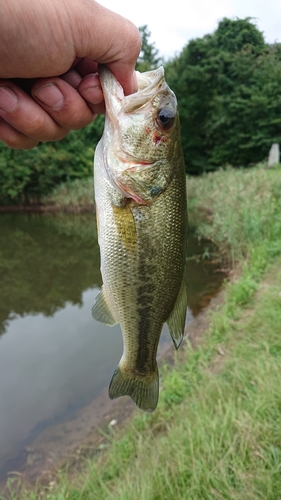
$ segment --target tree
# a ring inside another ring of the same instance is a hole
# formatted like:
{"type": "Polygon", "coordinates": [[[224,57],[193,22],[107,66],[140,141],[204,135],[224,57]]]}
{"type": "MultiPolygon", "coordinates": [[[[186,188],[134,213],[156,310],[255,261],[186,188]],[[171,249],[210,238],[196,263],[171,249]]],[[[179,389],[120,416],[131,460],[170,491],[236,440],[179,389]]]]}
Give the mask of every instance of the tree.
{"type": "Polygon", "coordinates": [[[41,197],[49,192],[60,183],[73,179],[91,176],[93,171],[93,160],[95,148],[102,134],[103,129],[104,117],[100,115],[92,124],[79,131],[71,131],[63,140],[50,143],[40,143],[36,148],[26,151],[8,149],[3,143],[0,143],[0,205],[10,204],[39,202],[41,197]]]}
{"type": "Polygon", "coordinates": [[[141,34],[142,44],[140,54],[136,65],[136,69],[141,72],[148,71],[157,68],[161,64],[162,60],[159,54],[159,50],[155,47],[155,43],[150,43],[149,40],[151,36],[151,32],[148,29],[148,25],[144,25],[138,28],[141,34]]]}
{"type": "Polygon", "coordinates": [[[281,99],[279,90],[281,83],[281,44],[269,45],[265,43],[263,36],[249,18],[232,20],[225,18],[220,22],[216,31],[212,34],[190,41],[179,56],[167,65],[166,72],[168,82],[175,92],[178,98],[182,128],[182,139],[187,171],[194,174],[214,169],[227,163],[236,166],[249,165],[265,158],[272,142],[281,142],[281,121],[279,117],[281,99]]]}

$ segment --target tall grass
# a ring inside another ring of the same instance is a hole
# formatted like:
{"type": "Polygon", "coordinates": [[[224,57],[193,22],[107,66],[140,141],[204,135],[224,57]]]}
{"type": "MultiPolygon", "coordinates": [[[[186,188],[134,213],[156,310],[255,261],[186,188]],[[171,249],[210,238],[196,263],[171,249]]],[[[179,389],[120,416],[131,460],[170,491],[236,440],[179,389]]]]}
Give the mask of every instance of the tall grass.
{"type": "Polygon", "coordinates": [[[273,255],[280,250],[281,221],[280,217],[281,207],[281,168],[266,169],[262,164],[248,170],[230,168],[197,178],[191,177],[187,178],[187,186],[191,224],[197,228],[197,232],[215,241],[221,248],[230,252],[234,261],[245,258],[253,251],[253,247],[268,242],[268,252],[273,255]]]}
{"type": "Polygon", "coordinates": [[[268,170],[258,167],[251,170],[229,170],[214,173],[198,179],[188,179],[190,218],[200,235],[209,237],[218,244],[223,251],[231,253],[233,261],[240,265],[240,274],[225,286],[223,303],[210,315],[209,326],[199,347],[192,349],[188,342],[176,356],[174,368],[164,366],[161,371],[162,387],[158,409],[151,415],[136,411],[134,416],[123,431],[108,431],[108,451],[103,455],[86,461],[83,470],[70,481],[66,470],[60,471],[56,483],[29,492],[22,490],[21,495],[10,492],[12,499],[34,500],[40,498],[51,500],[241,500],[279,500],[281,496],[281,441],[280,437],[281,415],[280,375],[281,357],[281,256],[281,205],[280,201],[281,177],[279,170],[268,170]],[[264,283],[260,281],[269,268],[264,283]]]}
{"type": "Polygon", "coordinates": [[[77,212],[95,209],[94,208],[94,198],[93,177],[88,178],[77,179],[59,185],[48,195],[41,198],[41,202],[45,205],[52,205],[62,210],[67,210],[71,209],[77,212]]]}

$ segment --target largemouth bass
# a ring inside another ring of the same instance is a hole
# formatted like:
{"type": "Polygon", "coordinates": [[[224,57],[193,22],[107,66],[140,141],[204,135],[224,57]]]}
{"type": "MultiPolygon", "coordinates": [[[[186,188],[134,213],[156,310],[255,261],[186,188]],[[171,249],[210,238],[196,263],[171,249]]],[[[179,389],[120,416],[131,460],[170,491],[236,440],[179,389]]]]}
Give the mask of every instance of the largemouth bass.
{"type": "Polygon", "coordinates": [[[94,304],[92,312],[94,318],[108,325],[120,324],[122,330],[124,349],[119,365],[112,378],[109,389],[109,395],[111,399],[128,394],[143,411],[154,411],[158,403],[159,381],[156,353],[163,325],[166,321],[174,344],[178,348],[183,337],[187,304],[185,276],[187,233],[187,211],[184,162],[180,139],[180,132],[176,98],[165,81],[163,68],[137,75],[139,90],[135,94],[124,96],[121,86],[106,67],[101,67],[100,78],[106,105],[106,116],[104,133],[96,149],[94,164],[94,182],[103,287],[94,304]]]}

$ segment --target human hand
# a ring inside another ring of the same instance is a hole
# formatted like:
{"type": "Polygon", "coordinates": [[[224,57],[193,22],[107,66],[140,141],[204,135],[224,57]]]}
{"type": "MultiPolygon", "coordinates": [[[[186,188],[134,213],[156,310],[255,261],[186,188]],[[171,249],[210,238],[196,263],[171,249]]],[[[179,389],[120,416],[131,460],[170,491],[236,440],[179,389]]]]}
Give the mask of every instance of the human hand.
{"type": "Polygon", "coordinates": [[[104,112],[103,96],[97,72],[99,63],[106,64],[123,87],[125,94],[129,94],[137,90],[134,68],[140,49],[140,36],[138,30],[131,22],[103,7],[93,0],[8,0],[0,0],[0,138],[7,146],[17,149],[29,149],[37,145],[39,141],[50,141],[62,139],[70,130],[81,128],[92,122],[97,113],[104,112]]]}

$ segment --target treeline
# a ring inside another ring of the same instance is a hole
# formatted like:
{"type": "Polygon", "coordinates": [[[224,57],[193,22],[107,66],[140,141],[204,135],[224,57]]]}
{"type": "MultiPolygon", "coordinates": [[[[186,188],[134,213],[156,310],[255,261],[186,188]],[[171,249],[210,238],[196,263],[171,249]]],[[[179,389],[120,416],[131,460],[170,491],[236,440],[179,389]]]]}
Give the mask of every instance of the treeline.
{"type": "MultiPolygon", "coordinates": [[[[265,159],[272,143],[281,141],[281,43],[266,44],[263,35],[249,18],[232,20],[224,18],[214,33],[190,41],[178,56],[165,63],[167,81],[177,95],[181,120],[182,140],[187,172],[195,175],[229,164],[235,166],[249,166],[265,159]]],[[[37,202],[55,186],[62,182],[91,175],[94,150],[102,133],[103,125],[103,117],[99,117],[94,123],[82,130],[72,132],[63,140],[55,143],[41,144],[31,151],[14,151],[0,144],[0,204],[37,202]]],[[[154,43],[150,43],[150,33],[147,26],[142,26],[140,30],[143,42],[142,49],[137,66],[138,70],[145,71],[163,64],[154,43]]]]}
{"type": "Polygon", "coordinates": [[[187,173],[195,174],[214,169],[227,164],[234,166],[249,166],[265,159],[273,142],[281,143],[281,43],[266,44],[263,35],[249,19],[232,20],[225,18],[220,22],[216,31],[212,34],[190,41],[178,57],[173,60],[166,66],[167,80],[177,95],[180,113],[182,132],[182,140],[185,157],[187,173]]]}
{"type": "Polygon", "coordinates": [[[13,204],[39,203],[41,197],[47,194],[60,183],[91,176],[93,171],[93,158],[95,148],[102,134],[104,120],[104,116],[99,116],[92,124],[79,131],[71,131],[63,140],[50,143],[40,143],[36,148],[25,151],[8,149],[3,143],[0,143],[0,205],[13,204]]]}

